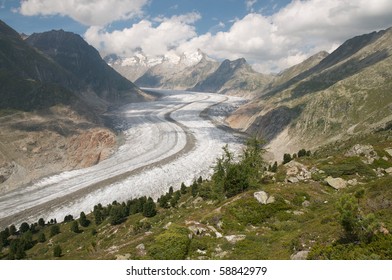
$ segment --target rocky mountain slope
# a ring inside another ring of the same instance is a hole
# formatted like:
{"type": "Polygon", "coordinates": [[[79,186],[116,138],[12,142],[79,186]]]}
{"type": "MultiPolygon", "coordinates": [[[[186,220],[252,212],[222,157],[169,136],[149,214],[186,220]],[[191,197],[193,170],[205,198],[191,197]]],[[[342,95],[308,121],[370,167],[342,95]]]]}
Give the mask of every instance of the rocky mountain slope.
{"type": "Polygon", "coordinates": [[[180,57],[175,56],[158,58],[148,58],[144,55],[140,54],[130,58],[122,59],[115,56],[107,56],[106,60],[110,66],[126,77],[130,80],[134,80],[136,85],[143,87],[188,90],[206,92],[213,92],[225,94],[233,94],[245,96],[252,96],[252,93],[265,89],[273,80],[273,75],[266,75],[255,72],[244,58],[233,61],[226,60],[220,63],[210,58],[199,50],[194,53],[185,53],[180,57]]]}
{"type": "Polygon", "coordinates": [[[281,165],[271,166],[264,172],[260,170],[260,158],[250,151],[240,162],[232,162],[228,157],[222,158],[219,167],[210,180],[199,179],[190,186],[175,186],[160,198],[159,203],[143,197],[130,200],[125,203],[114,202],[108,205],[95,205],[91,214],[80,213],[77,217],[67,216],[61,221],[39,219],[34,225],[23,224],[14,229],[10,227],[0,232],[0,259],[111,259],[126,260],[183,259],[206,260],[302,259],[391,260],[392,237],[390,233],[392,228],[392,147],[391,143],[392,131],[388,130],[357,137],[322,147],[314,153],[296,154],[298,158],[281,165]]]}
{"type": "Polygon", "coordinates": [[[224,60],[216,71],[212,73],[205,79],[194,86],[191,90],[205,92],[212,92],[228,94],[242,95],[256,91],[262,91],[269,83],[272,79],[272,76],[258,73],[254,71],[244,58],[232,61],[228,60],[224,60]]]}
{"type": "MultiPolygon", "coordinates": [[[[49,57],[64,69],[74,75],[80,83],[83,91],[90,91],[94,93],[104,100],[114,103],[121,102],[143,101],[144,99],[141,91],[132,83],[120,75],[106,64],[102,59],[97,50],[85,42],[79,35],[61,30],[57,31],[52,31],[41,33],[34,33],[25,40],[29,45],[37,49],[49,57]]],[[[79,89],[76,85],[71,85],[71,88],[79,89]]]]}
{"type": "Polygon", "coordinates": [[[326,54],[322,52],[314,62],[321,61],[313,66],[306,61],[296,67],[294,74],[282,73],[283,81],[275,80],[275,86],[260,93],[261,97],[251,102],[238,110],[228,120],[233,127],[242,129],[250,134],[255,134],[266,139],[269,143],[268,147],[275,159],[281,159],[283,153],[295,151],[301,146],[305,146],[311,149],[323,144],[358,134],[381,129],[389,124],[392,120],[391,108],[392,104],[392,74],[390,70],[392,65],[392,29],[382,31],[355,37],[347,41],[332,53],[323,58],[326,54]]]}
{"type": "Polygon", "coordinates": [[[144,101],[148,96],[108,66],[100,57],[97,51],[90,46],[77,35],[61,31],[54,31],[33,35],[25,40],[15,31],[0,20],[0,180],[0,193],[21,186],[37,178],[60,171],[89,166],[106,158],[116,148],[116,135],[104,125],[101,115],[109,106],[124,102],[135,101],[144,101]]]}

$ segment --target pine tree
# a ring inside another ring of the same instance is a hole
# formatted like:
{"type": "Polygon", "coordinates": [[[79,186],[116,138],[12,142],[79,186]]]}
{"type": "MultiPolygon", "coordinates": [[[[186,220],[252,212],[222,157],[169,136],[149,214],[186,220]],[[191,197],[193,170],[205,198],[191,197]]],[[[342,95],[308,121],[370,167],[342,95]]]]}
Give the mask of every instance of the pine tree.
{"type": "Polygon", "coordinates": [[[68,222],[75,220],[74,219],[72,215],[68,215],[64,217],[64,221],[65,223],[68,222]]]}
{"type": "Polygon", "coordinates": [[[149,197],[146,203],[144,204],[143,209],[143,216],[148,217],[153,217],[157,214],[156,207],[155,203],[152,198],[149,197]]]}
{"type": "Polygon", "coordinates": [[[125,218],[123,206],[119,205],[114,205],[111,209],[109,216],[109,220],[111,224],[112,225],[116,225],[120,224],[125,221],[125,218]]]}
{"type": "Polygon", "coordinates": [[[302,157],[306,156],[306,152],[307,153],[305,149],[302,149],[298,151],[298,157],[302,157]]]}
{"type": "Polygon", "coordinates": [[[94,208],[93,214],[94,216],[96,226],[97,225],[101,224],[103,221],[103,216],[101,210],[98,208],[94,208]]]}
{"type": "Polygon", "coordinates": [[[72,232],[77,233],[81,232],[80,231],[78,226],[78,222],[77,221],[73,221],[70,228],[72,232]]]}
{"type": "Polygon", "coordinates": [[[170,205],[173,207],[177,207],[175,206],[177,205],[179,200],[180,200],[181,195],[180,191],[176,191],[170,201],[170,205]]]}
{"type": "Polygon", "coordinates": [[[87,218],[84,212],[82,212],[80,213],[79,224],[83,227],[88,227],[90,223],[90,222],[87,218]]]}
{"type": "Polygon", "coordinates": [[[278,166],[277,162],[276,160],[271,168],[271,172],[275,172],[276,174],[278,166]]]}
{"type": "Polygon", "coordinates": [[[292,159],[291,155],[290,154],[286,154],[286,152],[283,157],[283,164],[290,162],[292,159]]]}
{"type": "Polygon", "coordinates": [[[198,185],[196,181],[195,180],[191,186],[191,193],[193,197],[196,197],[198,194],[198,190],[199,192],[198,187],[198,185]]]}
{"type": "Polygon", "coordinates": [[[45,220],[42,218],[41,217],[38,221],[38,224],[42,229],[45,225],[45,220]]]}
{"type": "Polygon", "coordinates": [[[24,222],[23,222],[20,227],[19,229],[20,233],[24,233],[30,230],[30,227],[28,223],[24,222]]]}
{"type": "Polygon", "coordinates": [[[162,195],[159,200],[159,206],[162,208],[166,208],[164,209],[170,208],[168,195],[162,195]]]}
{"type": "Polygon", "coordinates": [[[182,181],[180,190],[182,194],[186,194],[187,192],[187,187],[186,186],[182,181]]]}
{"type": "Polygon", "coordinates": [[[16,234],[16,230],[17,232],[15,225],[12,224],[9,228],[9,233],[11,236],[16,234]]]}

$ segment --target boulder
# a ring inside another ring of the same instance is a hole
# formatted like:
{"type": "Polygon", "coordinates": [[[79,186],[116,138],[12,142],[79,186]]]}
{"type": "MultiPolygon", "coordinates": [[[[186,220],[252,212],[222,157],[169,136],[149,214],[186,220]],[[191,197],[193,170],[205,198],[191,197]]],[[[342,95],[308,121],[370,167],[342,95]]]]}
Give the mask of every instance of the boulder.
{"type": "Polygon", "coordinates": [[[356,144],[349,150],[345,153],[345,156],[350,157],[355,156],[359,156],[364,158],[362,161],[367,164],[371,164],[375,161],[374,160],[379,158],[376,151],[374,149],[372,145],[366,145],[356,144]]]}
{"type": "Polygon", "coordinates": [[[392,158],[392,148],[387,148],[389,149],[385,149],[385,153],[386,151],[392,158]]]}
{"type": "Polygon", "coordinates": [[[285,164],[286,170],[286,176],[288,177],[288,181],[294,183],[305,180],[310,179],[311,179],[311,173],[307,168],[306,166],[300,163],[293,160],[288,163],[285,164]],[[292,179],[295,178],[297,179],[292,179]]]}
{"type": "Polygon", "coordinates": [[[325,181],[328,185],[337,190],[342,189],[347,187],[347,183],[344,179],[340,178],[334,178],[330,176],[326,178],[325,181]]]}
{"type": "Polygon", "coordinates": [[[287,180],[288,182],[293,183],[298,183],[299,181],[300,180],[296,177],[289,177],[287,180]]]}
{"type": "Polygon", "coordinates": [[[262,191],[259,191],[254,193],[254,196],[257,201],[262,204],[267,204],[275,202],[275,200],[273,196],[269,196],[266,192],[262,191]]]}
{"type": "Polygon", "coordinates": [[[302,204],[303,207],[309,207],[310,206],[310,202],[307,200],[305,200],[302,204]]]}
{"type": "Polygon", "coordinates": [[[291,256],[291,260],[306,260],[308,256],[309,252],[310,251],[300,251],[292,255],[291,256]]]}
{"type": "Polygon", "coordinates": [[[392,175],[392,167],[385,169],[385,171],[388,175],[392,175]]]}
{"type": "Polygon", "coordinates": [[[137,254],[137,255],[141,256],[145,256],[147,253],[145,247],[146,246],[142,243],[143,244],[140,244],[136,246],[137,254]]]}
{"type": "Polygon", "coordinates": [[[229,243],[233,244],[237,243],[237,242],[245,239],[246,237],[246,235],[228,235],[230,236],[225,236],[225,238],[229,243]]]}

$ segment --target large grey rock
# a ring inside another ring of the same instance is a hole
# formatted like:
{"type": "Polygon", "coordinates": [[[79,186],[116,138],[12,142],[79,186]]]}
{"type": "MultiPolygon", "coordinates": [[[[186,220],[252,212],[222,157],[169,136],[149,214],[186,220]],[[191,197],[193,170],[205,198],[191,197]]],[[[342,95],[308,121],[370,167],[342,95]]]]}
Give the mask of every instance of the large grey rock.
{"type": "Polygon", "coordinates": [[[387,152],[391,157],[392,155],[392,148],[389,148],[384,150],[387,152]]]}
{"type": "Polygon", "coordinates": [[[385,169],[385,172],[390,175],[392,175],[392,167],[385,169]]]}
{"type": "Polygon", "coordinates": [[[374,149],[372,145],[367,145],[355,144],[350,150],[345,153],[345,156],[349,157],[354,156],[359,156],[363,158],[363,160],[362,161],[367,164],[371,164],[375,161],[374,160],[379,158],[376,151],[374,149]]]}
{"type": "Polygon", "coordinates": [[[309,252],[310,251],[300,251],[292,255],[291,256],[291,260],[306,260],[308,256],[309,252]]]}
{"type": "Polygon", "coordinates": [[[306,166],[300,163],[293,160],[288,163],[285,164],[286,170],[286,176],[288,177],[288,181],[294,183],[298,182],[299,181],[303,181],[311,178],[311,173],[307,168],[306,166]],[[297,179],[292,179],[295,178],[297,179]]]}
{"type": "Polygon", "coordinates": [[[328,185],[337,190],[342,189],[347,187],[347,183],[344,179],[340,178],[334,178],[330,176],[326,178],[325,181],[328,185]]]}
{"type": "Polygon", "coordinates": [[[237,242],[245,239],[246,237],[246,235],[228,235],[230,236],[225,236],[225,238],[228,242],[233,244],[237,243],[237,242]]]}
{"type": "Polygon", "coordinates": [[[269,196],[266,192],[262,191],[259,191],[254,193],[254,196],[259,203],[263,204],[267,204],[275,202],[275,198],[273,196],[269,196]]]}

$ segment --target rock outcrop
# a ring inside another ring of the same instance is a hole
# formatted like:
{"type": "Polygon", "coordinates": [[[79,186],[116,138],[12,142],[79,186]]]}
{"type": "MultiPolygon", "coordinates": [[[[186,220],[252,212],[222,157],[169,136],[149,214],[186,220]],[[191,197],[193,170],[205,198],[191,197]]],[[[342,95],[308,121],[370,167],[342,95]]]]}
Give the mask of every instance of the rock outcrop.
{"type": "Polygon", "coordinates": [[[343,189],[347,187],[347,183],[344,179],[340,178],[334,178],[330,176],[328,176],[325,180],[326,183],[333,188],[337,190],[343,189]]]}
{"type": "Polygon", "coordinates": [[[275,198],[272,196],[268,196],[270,195],[263,191],[259,191],[254,193],[254,197],[259,203],[264,204],[269,204],[275,202],[275,198]]]}

